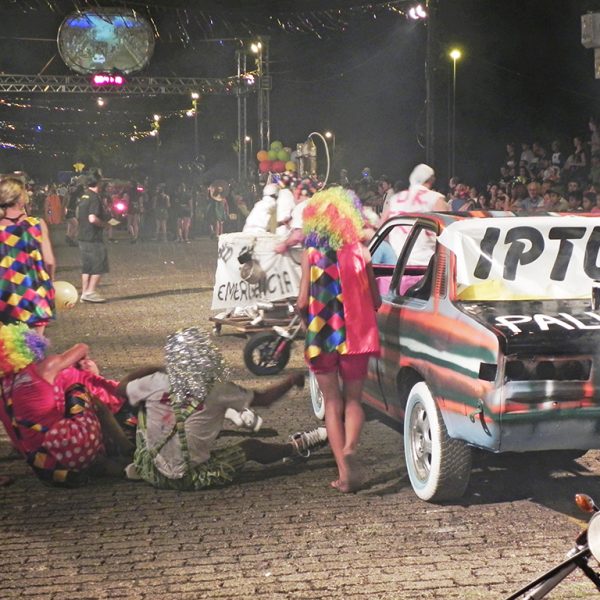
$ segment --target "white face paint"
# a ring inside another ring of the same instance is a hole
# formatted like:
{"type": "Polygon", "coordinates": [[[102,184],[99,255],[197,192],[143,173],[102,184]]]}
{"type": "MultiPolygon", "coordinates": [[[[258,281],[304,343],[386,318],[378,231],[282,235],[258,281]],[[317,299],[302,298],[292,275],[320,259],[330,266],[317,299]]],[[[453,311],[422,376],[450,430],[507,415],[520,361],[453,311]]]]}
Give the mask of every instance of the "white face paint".
{"type": "Polygon", "coordinates": [[[522,330],[515,325],[531,322],[532,318],[528,316],[522,315],[507,315],[505,316],[500,316],[496,317],[496,323],[500,326],[506,327],[514,333],[521,333],[522,330]]]}

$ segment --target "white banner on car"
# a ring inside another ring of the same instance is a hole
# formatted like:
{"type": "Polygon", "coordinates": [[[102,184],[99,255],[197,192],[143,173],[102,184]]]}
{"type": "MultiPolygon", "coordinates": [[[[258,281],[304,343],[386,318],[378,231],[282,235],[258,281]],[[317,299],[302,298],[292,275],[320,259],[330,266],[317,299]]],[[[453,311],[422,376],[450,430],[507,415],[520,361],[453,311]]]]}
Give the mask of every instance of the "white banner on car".
{"type": "Polygon", "coordinates": [[[286,238],[272,234],[255,235],[244,233],[231,233],[219,236],[218,247],[218,258],[212,304],[212,310],[251,306],[259,301],[275,301],[298,297],[302,247],[295,248],[284,254],[277,254],[274,248],[286,238]]]}
{"type": "Polygon", "coordinates": [[[453,223],[446,228],[439,237],[440,243],[451,250],[456,256],[457,294],[460,299],[467,300],[563,299],[570,298],[590,298],[592,282],[600,280],[600,217],[567,216],[561,217],[528,217],[505,217],[464,219],[453,223]]]}

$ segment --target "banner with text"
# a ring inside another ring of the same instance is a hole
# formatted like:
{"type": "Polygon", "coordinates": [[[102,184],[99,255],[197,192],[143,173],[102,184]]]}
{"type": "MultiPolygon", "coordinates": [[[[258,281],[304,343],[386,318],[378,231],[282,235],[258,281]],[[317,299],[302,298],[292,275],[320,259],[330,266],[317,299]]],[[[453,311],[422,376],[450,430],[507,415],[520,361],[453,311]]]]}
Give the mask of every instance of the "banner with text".
{"type": "Polygon", "coordinates": [[[298,297],[300,274],[301,247],[295,248],[284,254],[276,254],[275,247],[283,241],[284,237],[272,234],[254,235],[243,233],[233,233],[220,235],[218,245],[218,258],[212,304],[212,309],[226,309],[249,306],[259,301],[275,301],[298,297]]]}
{"type": "Polygon", "coordinates": [[[439,241],[456,255],[456,271],[457,293],[460,300],[486,300],[548,299],[589,298],[593,281],[600,280],[599,252],[600,248],[600,218],[577,216],[551,217],[503,217],[466,219],[452,223],[440,234],[439,241]]]}

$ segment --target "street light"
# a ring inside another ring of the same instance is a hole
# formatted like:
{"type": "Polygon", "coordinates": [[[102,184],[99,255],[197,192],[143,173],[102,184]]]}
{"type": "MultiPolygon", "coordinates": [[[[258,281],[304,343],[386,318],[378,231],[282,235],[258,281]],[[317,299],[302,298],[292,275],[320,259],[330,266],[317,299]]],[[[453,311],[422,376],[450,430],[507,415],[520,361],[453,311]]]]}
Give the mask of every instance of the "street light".
{"type": "Polygon", "coordinates": [[[332,145],[332,155],[335,154],[335,146],[336,142],[335,133],[329,130],[324,133],[324,135],[326,139],[331,141],[332,145]]]}
{"type": "Polygon", "coordinates": [[[195,92],[191,93],[193,115],[194,117],[194,158],[197,160],[199,156],[199,145],[198,122],[198,101],[200,97],[199,93],[195,92]]]}
{"type": "Polygon", "coordinates": [[[462,54],[461,50],[457,48],[453,48],[448,54],[452,61],[452,84],[451,103],[449,94],[449,157],[448,168],[449,172],[448,176],[452,177],[456,175],[455,170],[455,154],[456,132],[456,87],[457,61],[462,58],[462,54]]]}
{"type": "Polygon", "coordinates": [[[245,176],[247,179],[248,175],[250,162],[253,157],[253,140],[251,136],[245,135],[244,142],[246,148],[249,143],[250,147],[250,153],[246,152],[245,151],[246,163],[244,167],[245,169],[245,176]]]}

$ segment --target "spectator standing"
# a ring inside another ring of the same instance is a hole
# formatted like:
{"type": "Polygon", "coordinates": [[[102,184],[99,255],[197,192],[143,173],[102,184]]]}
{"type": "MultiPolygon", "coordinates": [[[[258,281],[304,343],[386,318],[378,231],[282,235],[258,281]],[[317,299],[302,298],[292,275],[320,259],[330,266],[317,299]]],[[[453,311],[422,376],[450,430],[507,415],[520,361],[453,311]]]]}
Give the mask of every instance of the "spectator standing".
{"type": "Polygon", "coordinates": [[[44,216],[48,223],[52,225],[61,224],[63,217],[63,207],[61,199],[56,190],[55,186],[51,185],[44,203],[44,216]]]}
{"type": "Polygon", "coordinates": [[[171,206],[171,201],[169,195],[165,193],[165,188],[164,184],[159,184],[156,189],[156,192],[153,199],[153,206],[155,221],[156,222],[155,239],[158,241],[167,242],[167,223],[171,206]]]}
{"type": "Polygon", "coordinates": [[[77,246],[78,224],[76,213],[77,205],[80,197],[84,189],[82,185],[78,185],[69,187],[65,200],[65,213],[66,227],[65,240],[68,246],[77,246]]]}
{"type": "Polygon", "coordinates": [[[224,188],[220,185],[214,186],[209,186],[209,194],[212,220],[211,225],[213,236],[219,237],[223,232],[224,223],[228,214],[228,206],[224,188]]]}
{"type": "Polygon", "coordinates": [[[390,199],[394,193],[392,182],[387,176],[383,175],[379,178],[378,191],[382,199],[382,213],[385,212],[389,204],[390,199]]]}
{"type": "Polygon", "coordinates": [[[138,242],[140,233],[140,229],[141,217],[144,211],[144,192],[140,190],[140,186],[136,186],[136,190],[133,190],[129,201],[127,216],[127,226],[130,237],[130,241],[132,244],[138,242]]]}
{"type": "Polygon", "coordinates": [[[573,140],[574,149],[572,154],[567,159],[564,166],[563,172],[565,176],[579,180],[585,179],[586,175],[587,160],[582,139],[576,136],[573,140]]]}
{"type": "Polygon", "coordinates": [[[9,177],[0,181],[0,322],[7,324],[21,322],[36,328],[42,335],[46,326],[54,317],[54,298],[55,294],[52,281],[55,273],[55,260],[46,224],[42,219],[27,216],[25,209],[27,198],[24,184],[21,180],[9,177]]]}
{"type": "Polygon", "coordinates": [[[110,226],[106,220],[105,213],[99,193],[100,175],[94,172],[88,179],[87,187],[82,194],[77,209],[79,247],[81,256],[82,270],[82,283],[81,302],[102,303],[106,301],[101,295],[96,292],[96,288],[99,283],[101,276],[109,271],[108,260],[108,255],[103,236],[103,230],[110,226]]]}
{"type": "Polygon", "coordinates": [[[181,183],[178,188],[175,197],[174,202],[177,218],[177,242],[190,243],[190,230],[192,218],[193,205],[192,204],[192,196],[188,191],[184,183],[181,183]]]}

